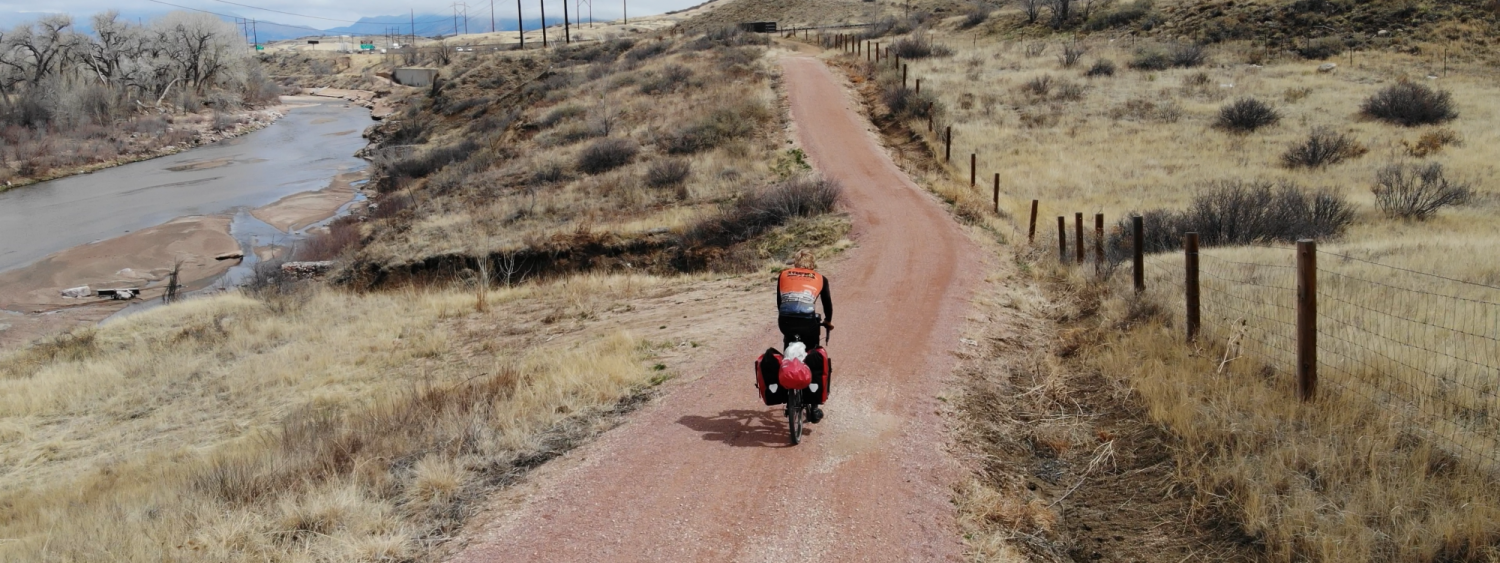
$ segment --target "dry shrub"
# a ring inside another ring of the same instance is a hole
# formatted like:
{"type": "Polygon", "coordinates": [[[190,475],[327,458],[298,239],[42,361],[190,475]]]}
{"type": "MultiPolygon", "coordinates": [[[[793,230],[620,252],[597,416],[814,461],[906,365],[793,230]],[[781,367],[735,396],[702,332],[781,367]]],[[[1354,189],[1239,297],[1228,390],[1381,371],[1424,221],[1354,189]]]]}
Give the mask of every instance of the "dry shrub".
{"type": "Polygon", "coordinates": [[[624,54],[624,58],[628,61],[635,62],[640,62],[657,56],[667,52],[670,47],[670,42],[666,41],[654,41],[639,45],[628,51],[624,54]]]}
{"type": "Polygon", "coordinates": [[[1044,74],[1033,78],[1022,84],[1019,88],[1020,91],[1034,98],[1046,98],[1051,92],[1054,82],[1053,78],[1049,75],[1044,74]]]}
{"type": "Polygon", "coordinates": [[[1216,127],[1236,133],[1248,133],[1278,123],[1281,116],[1270,105],[1251,97],[1241,98],[1222,107],[1215,122],[1216,127]]]}
{"type": "Polygon", "coordinates": [[[1411,156],[1418,158],[1422,158],[1439,153],[1447,146],[1462,146],[1462,137],[1456,132],[1447,128],[1440,128],[1423,133],[1416,142],[1400,141],[1411,156]]]}
{"type": "Polygon", "coordinates": [[[1183,116],[1183,111],[1177,102],[1169,99],[1159,103],[1147,98],[1132,98],[1121,105],[1110,110],[1110,116],[1114,119],[1127,119],[1147,122],[1176,123],[1183,116]]]}
{"type": "Polygon", "coordinates": [[[676,158],[668,158],[655,161],[649,166],[644,180],[648,186],[659,189],[680,186],[686,181],[691,171],[691,165],[687,160],[676,158]]]}
{"type": "Polygon", "coordinates": [[[1394,124],[1408,127],[1421,125],[1438,124],[1455,119],[1458,115],[1453,106],[1452,97],[1449,92],[1435,90],[1425,85],[1411,82],[1402,82],[1386,88],[1367,99],[1361,106],[1361,112],[1370,117],[1394,124]]]}
{"type": "Polygon", "coordinates": [[[981,4],[976,4],[969,9],[965,14],[963,20],[960,24],[960,29],[970,29],[981,24],[989,18],[990,12],[989,8],[981,4]]]}
{"type": "MultiPolygon", "coordinates": [[[[1180,249],[1184,233],[1198,232],[1202,246],[1225,246],[1275,242],[1291,242],[1305,238],[1325,238],[1339,235],[1354,220],[1353,207],[1340,195],[1326,190],[1308,191],[1291,182],[1245,181],[1232,180],[1213,183],[1200,192],[1185,211],[1153,210],[1143,213],[1145,228],[1144,251],[1159,252],[1180,249]]],[[[1120,232],[1129,232],[1129,222],[1121,221],[1120,232]]]]}
{"type": "Polygon", "coordinates": [[[1090,78],[1097,77],[1109,77],[1114,76],[1116,69],[1116,65],[1111,59],[1099,59],[1085,72],[1085,76],[1090,78]]]}
{"type": "Polygon", "coordinates": [[[1378,171],[1373,191],[1379,208],[1389,216],[1407,219],[1425,220],[1442,208],[1467,203],[1474,193],[1468,182],[1446,178],[1442,164],[1434,162],[1423,165],[1406,163],[1389,165],[1378,171]]]}
{"type": "Polygon", "coordinates": [[[346,216],[330,223],[327,231],[314,235],[303,242],[296,247],[296,259],[312,261],[332,260],[341,256],[348,251],[357,250],[361,237],[360,220],[352,216],[346,216]]]}
{"type": "Polygon", "coordinates": [[[1320,168],[1361,156],[1367,153],[1368,149],[1352,137],[1327,127],[1318,127],[1313,129],[1307,138],[1290,146],[1282,156],[1283,165],[1288,168],[1320,168]]]}
{"type": "Polygon", "coordinates": [[[897,40],[889,48],[889,52],[903,59],[919,59],[923,58],[948,56],[952,54],[952,50],[944,46],[935,43],[925,34],[919,32],[897,40]]]}
{"type": "Polygon", "coordinates": [[[1207,61],[1206,49],[1200,45],[1192,43],[1180,43],[1171,45],[1165,49],[1157,48],[1143,48],[1138,50],[1129,66],[1134,69],[1141,70],[1164,70],[1170,68],[1192,68],[1200,66],[1207,61]]]}
{"type": "Polygon", "coordinates": [[[690,154],[717,147],[735,139],[748,138],[765,122],[773,117],[771,113],[760,100],[749,99],[717,108],[690,124],[679,128],[667,134],[658,141],[670,154],[690,154]]]}
{"type": "Polygon", "coordinates": [[[575,164],[579,170],[587,174],[599,174],[628,164],[639,153],[639,147],[634,143],[626,139],[616,138],[607,138],[596,141],[581,151],[575,164]]]}
{"type": "Polygon", "coordinates": [[[717,216],[694,227],[687,236],[690,241],[708,244],[726,245],[747,240],[798,217],[810,217],[831,212],[842,197],[842,188],[839,182],[811,175],[802,175],[770,186],[749,192],[722,210],[717,216]]]}
{"type": "Polygon", "coordinates": [[[881,91],[881,99],[894,116],[906,119],[923,119],[937,114],[939,107],[936,95],[929,91],[920,93],[893,83],[884,86],[881,91]]]}
{"type": "Polygon", "coordinates": [[[1059,60],[1063,68],[1071,68],[1075,67],[1087,51],[1087,48],[1077,43],[1072,43],[1064,45],[1063,55],[1059,56],[1059,60]]]}
{"type": "Polygon", "coordinates": [[[564,121],[581,117],[587,114],[587,109],[579,105],[573,104],[566,104],[554,108],[544,115],[537,123],[538,127],[545,129],[550,128],[564,121]]]}
{"type": "Polygon", "coordinates": [[[639,91],[643,94],[654,95],[672,92],[689,85],[689,81],[693,75],[692,70],[682,65],[672,64],[666,66],[658,73],[652,75],[639,85],[639,91]]]}

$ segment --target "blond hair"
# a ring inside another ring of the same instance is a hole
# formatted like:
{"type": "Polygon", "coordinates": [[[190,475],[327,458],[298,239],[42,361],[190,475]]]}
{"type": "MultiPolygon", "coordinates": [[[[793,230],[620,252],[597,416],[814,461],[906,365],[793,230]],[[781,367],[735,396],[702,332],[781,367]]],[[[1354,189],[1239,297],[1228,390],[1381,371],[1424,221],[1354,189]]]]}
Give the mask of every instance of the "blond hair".
{"type": "Polygon", "coordinates": [[[797,252],[793,257],[792,263],[795,268],[814,270],[817,268],[815,255],[811,250],[805,249],[797,252]]]}

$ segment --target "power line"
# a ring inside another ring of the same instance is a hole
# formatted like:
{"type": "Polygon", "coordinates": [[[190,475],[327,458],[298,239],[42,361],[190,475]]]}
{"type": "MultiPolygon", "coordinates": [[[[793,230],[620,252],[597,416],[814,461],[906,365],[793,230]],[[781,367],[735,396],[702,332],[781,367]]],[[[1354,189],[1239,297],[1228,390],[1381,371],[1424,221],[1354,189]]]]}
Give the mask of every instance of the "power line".
{"type": "MultiPolygon", "coordinates": [[[[171,3],[160,0],[148,0],[152,2],[182,9],[206,13],[222,17],[238,20],[243,18],[239,16],[230,15],[171,3]]],[[[326,31],[320,29],[304,26],[289,24],[274,24],[279,26],[310,30],[323,33],[326,31]]]]}
{"type": "MultiPolygon", "coordinates": [[[[299,17],[344,23],[349,23],[359,25],[387,25],[405,23],[409,22],[365,22],[357,20],[350,20],[331,18],[301,14],[289,12],[247,4],[239,3],[228,0],[213,0],[221,3],[244,7],[299,17]]],[[[441,22],[446,20],[446,18],[419,22],[424,24],[441,22]]],[[[413,24],[418,22],[412,21],[413,24]]]]}

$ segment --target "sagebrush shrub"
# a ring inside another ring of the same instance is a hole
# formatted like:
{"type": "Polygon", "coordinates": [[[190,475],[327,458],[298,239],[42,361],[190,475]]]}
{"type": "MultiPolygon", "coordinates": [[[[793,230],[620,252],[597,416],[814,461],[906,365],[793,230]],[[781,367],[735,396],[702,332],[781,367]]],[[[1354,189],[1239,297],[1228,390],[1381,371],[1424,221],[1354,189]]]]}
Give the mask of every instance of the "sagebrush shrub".
{"type": "Polygon", "coordinates": [[[580,152],[577,161],[577,168],[581,171],[588,174],[597,174],[611,170],[627,164],[635,157],[639,150],[636,144],[625,139],[617,138],[605,138],[594,142],[580,152]]]}
{"type": "Polygon", "coordinates": [[[724,207],[717,216],[694,227],[686,235],[690,242],[710,244],[731,244],[749,239],[797,217],[809,217],[831,212],[842,198],[842,186],[836,181],[810,175],[804,175],[747,193],[734,203],[724,207]]]}
{"type": "Polygon", "coordinates": [[[670,158],[654,161],[648,169],[645,178],[647,186],[659,189],[678,186],[684,183],[690,174],[691,170],[690,164],[687,160],[676,158],[670,158]]]}
{"type": "Polygon", "coordinates": [[[939,103],[936,97],[930,91],[918,93],[911,89],[905,88],[898,84],[890,84],[881,89],[881,100],[890,110],[893,115],[907,119],[924,119],[930,116],[935,116],[939,108],[939,103]]]}
{"type": "Polygon", "coordinates": [[[1365,146],[1350,136],[1326,127],[1319,127],[1312,130],[1307,138],[1290,146],[1282,156],[1283,165],[1289,168],[1320,168],[1364,155],[1369,151],[1365,146]]]}
{"type": "Polygon", "coordinates": [[[1375,184],[1372,188],[1379,208],[1388,215],[1401,218],[1423,220],[1435,214],[1440,208],[1465,204],[1472,196],[1472,187],[1466,182],[1447,178],[1442,165],[1434,162],[1423,165],[1405,163],[1388,165],[1377,172],[1375,184]]]}
{"type": "Polygon", "coordinates": [[[1250,97],[1241,98],[1222,107],[1215,122],[1215,127],[1238,133],[1248,133],[1279,122],[1281,116],[1270,105],[1250,97]]]}
{"type": "Polygon", "coordinates": [[[1172,66],[1179,68],[1192,68],[1200,66],[1207,61],[1207,53],[1205,48],[1201,45],[1194,43],[1179,43],[1173,45],[1168,51],[1168,55],[1172,66]]]}
{"type": "Polygon", "coordinates": [[[1114,76],[1116,69],[1116,65],[1111,59],[1099,59],[1085,72],[1085,76],[1090,77],[1107,77],[1114,76]]]}
{"type": "MultiPolygon", "coordinates": [[[[1353,207],[1341,195],[1325,190],[1307,190],[1292,182],[1246,181],[1233,180],[1208,184],[1184,211],[1157,209],[1142,213],[1145,225],[1144,251],[1157,252],[1180,250],[1184,233],[1197,232],[1202,246],[1222,246],[1277,242],[1293,242],[1302,238],[1326,238],[1338,235],[1354,220],[1353,207]]],[[[1127,219],[1121,222],[1122,232],[1131,232],[1127,219]]]]}
{"type": "Polygon", "coordinates": [[[910,36],[899,39],[890,45],[889,52],[903,59],[917,59],[938,56],[947,56],[952,54],[951,50],[941,45],[936,44],[923,33],[918,32],[910,36]]]}
{"type": "Polygon", "coordinates": [[[1087,50],[1085,47],[1076,43],[1072,43],[1064,46],[1063,54],[1058,58],[1064,68],[1073,68],[1080,61],[1087,50]]]}
{"type": "Polygon", "coordinates": [[[1458,115],[1453,106],[1451,93],[1444,91],[1438,91],[1422,84],[1407,82],[1402,82],[1384,89],[1367,99],[1360,108],[1364,114],[1377,119],[1402,126],[1413,126],[1443,123],[1455,119],[1458,115]]]}

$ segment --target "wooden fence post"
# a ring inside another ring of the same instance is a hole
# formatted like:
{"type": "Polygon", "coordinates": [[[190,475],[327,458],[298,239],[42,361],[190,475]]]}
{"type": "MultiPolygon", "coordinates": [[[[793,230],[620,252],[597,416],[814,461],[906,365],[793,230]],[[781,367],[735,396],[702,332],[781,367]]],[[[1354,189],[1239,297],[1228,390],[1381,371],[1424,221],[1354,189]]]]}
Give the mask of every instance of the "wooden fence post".
{"type": "Polygon", "coordinates": [[[892,67],[893,69],[902,67],[899,52],[891,58],[892,62],[892,67]]]}
{"type": "Polygon", "coordinates": [[[918,77],[915,81],[915,87],[916,85],[915,91],[916,95],[921,93],[921,86],[922,80],[918,77]]]}
{"type": "Polygon", "coordinates": [[[929,134],[933,133],[934,129],[934,118],[933,114],[930,110],[928,113],[927,128],[929,134]]]}
{"type": "Polygon", "coordinates": [[[1139,215],[1132,217],[1132,235],[1133,273],[1134,288],[1137,293],[1143,292],[1145,288],[1144,282],[1143,231],[1143,217],[1139,215]]]}
{"type": "Polygon", "coordinates": [[[1304,239],[1297,242],[1296,257],[1298,281],[1297,292],[1297,367],[1299,396],[1304,402],[1315,399],[1317,387],[1317,287],[1316,242],[1304,239]]]}
{"type": "Polygon", "coordinates": [[[1076,238],[1075,245],[1076,263],[1080,265],[1084,263],[1085,257],[1083,230],[1083,212],[1075,212],[1075,234],[1076,238]]]}
{"type": "Polygon", "coordinates": [[[977,153],[971,153],[970,170],[970,183],[971,189],[976,188],[977,172],[977,153]]]}
{"type": "Polygon", "coordinates": [[[906,64],[901,64],[902,76],[902,88],[903,90],[907,89],[908,81],[908,69],[906,64]]]}
{"type": "Polygon", "coordinates": [[[1028,241],[1030,244],[1034,244],[1038,212],[1039,199],[1032,199],[1028,236],[1028,241]]]}
{"type": "Polygon", "coordinates": [[[994,211],[998,216],[1000,212],[999,207],[1000,181],[1000,173],[994,173],[993,198],[994,211]]]}
{"type": "Polygon", "coordinates": [[[1066,241],[1067,235],[1065,216],[1058,216],[1058,220],[1059,236],[1058,234],[1059,253],[1060,262],[1066,264],[1067,260],[1067,245],[1066,241]]]}
{"type": "Polygon", "coordinates": [[[951,162],[951,151],[952,131],[951,124],[945,128],[945,155],[944,162],[951,162]]]}
{"type": "Polygon", "coordinates": [[[870,41],[864,41],[864,53],[866,57],[866,62],[871,62],[871,56],[872,50],[870,47],[870,41]]]}
{"type": "Polygon", "coordinates": [[[1101,212],[1095,215],[1095,242],[1094,246],[1096,266],[1096,277],[1102,276],[1103,271],[1102,266],[1104,259],[1104,249],[1103,245],[1104,235],[1104,216],[1101,212]]]}
{"type": "Polygon", "coordinates": [[[1186,278],[1185,281],[1186,321],[1186,333],[1188,342],[1195,342],[1201,325],[1201,312],[1199,278],[1199,235],[1195,232],[1190,232],[1185,234],[1184,243],[1186,278]]]}

